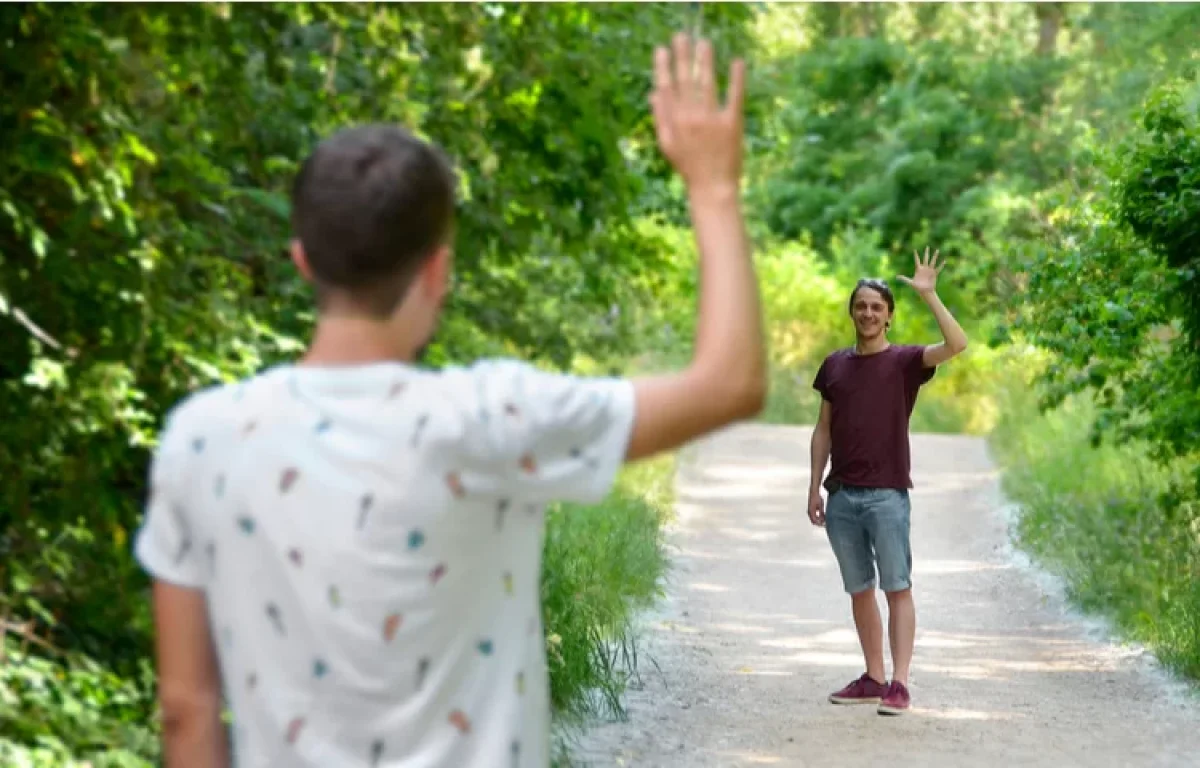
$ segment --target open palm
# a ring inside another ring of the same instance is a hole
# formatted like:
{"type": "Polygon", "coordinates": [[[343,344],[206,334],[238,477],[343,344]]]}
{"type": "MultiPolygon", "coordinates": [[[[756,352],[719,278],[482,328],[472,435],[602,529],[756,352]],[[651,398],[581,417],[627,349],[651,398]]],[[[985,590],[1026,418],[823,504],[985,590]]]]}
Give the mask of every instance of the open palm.
{"type": "Polygon", "coordinates": [[[922,294],[931,293],[935,290],[937,277],[940,272],[945,265],[944,260],[939,261],[940,250],[935,250],[931,257],[927,246],[923,256],[918,252],[914,252],[914,274],[911,278],[899,274],[898,279],[922,294]]]}

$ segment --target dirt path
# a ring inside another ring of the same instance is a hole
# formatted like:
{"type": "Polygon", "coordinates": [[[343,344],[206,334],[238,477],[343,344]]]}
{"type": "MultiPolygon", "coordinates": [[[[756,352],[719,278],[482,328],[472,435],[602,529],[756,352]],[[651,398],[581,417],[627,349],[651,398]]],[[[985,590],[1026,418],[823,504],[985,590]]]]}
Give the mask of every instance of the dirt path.
{"type": "Polygon", "coordinates": [[[880,718],[871,707],[833,707],[825,696],[861,673],[862,662],[849,612],[824,532],[810,526],[802,509],[808,481],[808,430],[744,425],[699,445],[680,473],[678,522],[671,534],[674,562],[669,595],[658,615],[647,617],[642,650],[643,689],[628,693],[629,722],[596,725],[573,749],[579,765],[684,766],[1002,766],[1200,766],[1200,705],[1189,703],[1181,685],[1169,683],[1146,655],[1116,646],[1065,609],[1051,582],[1023,566],[1010,550],[997,476],[981,440],[914,435],[913,547],[918,626],[912,684],[914,711],[903,718],[880,718]]]}

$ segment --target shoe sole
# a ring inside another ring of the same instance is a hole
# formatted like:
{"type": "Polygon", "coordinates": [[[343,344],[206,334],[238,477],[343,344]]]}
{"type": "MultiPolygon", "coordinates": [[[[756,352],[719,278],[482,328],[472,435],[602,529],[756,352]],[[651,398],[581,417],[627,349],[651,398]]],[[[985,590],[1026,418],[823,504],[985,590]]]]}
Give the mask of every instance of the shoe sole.
{"type": "Polygon", "coordinates": [[[881,715],[890,716],[897,716],[905,714],[908,712],[908,708],[899,708],[886,706],[881,704],[878,709],[878,713],[881,715]]]}
{"type": "Polygon", "coordinates": [[[830,696],[829,701],[836,705],[849,705],[872,704],[878,704],[882,701],[881,697],[869,698],[841,698],[834,696],[830,696]]]}

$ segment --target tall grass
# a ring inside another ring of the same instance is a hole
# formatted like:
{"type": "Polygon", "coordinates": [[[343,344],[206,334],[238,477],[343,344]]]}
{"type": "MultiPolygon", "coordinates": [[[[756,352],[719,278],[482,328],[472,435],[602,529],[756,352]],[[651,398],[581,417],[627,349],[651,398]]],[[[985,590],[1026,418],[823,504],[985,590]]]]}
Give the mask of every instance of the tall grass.
{"type": "Polygon", "coordinates": [[[650,607],[662,591],[662,580],[668,564],[661,530],[670,513],[673,496],[674,458],[665,456],[623,468],[616,487],[606,500],[597,506],[557,505],[549,511],[544,552],[542,595],[553,709],[559,725],[568,729],[583,723],[588,716],[624,717],[621,694],[638,671],[637,645],[632,622],[638,611],[650,607]]]}
{"type": "Polygon", "coordinates": [[[1165,665],[1192,679],[1200,679],[1200,505],[1195,486],[1196,462],[1181,460],[1165,464],[1154,460],[1146,444],[1130,442],[1092,444],[1088,434],[1096,411],[1088,397],[1076,397],[1051,413],[1039,414],[1028,377],[1005,386],[1001,407],[1003,415],[991,438],[992,449],[1004,468],[1003,486],[1007,495],[1021,505],[1016,542],[1047,569],[1063,577],[1071,599],[1082,609],[1108,617],[1123,635],[1148,647],[1165,665]]]}

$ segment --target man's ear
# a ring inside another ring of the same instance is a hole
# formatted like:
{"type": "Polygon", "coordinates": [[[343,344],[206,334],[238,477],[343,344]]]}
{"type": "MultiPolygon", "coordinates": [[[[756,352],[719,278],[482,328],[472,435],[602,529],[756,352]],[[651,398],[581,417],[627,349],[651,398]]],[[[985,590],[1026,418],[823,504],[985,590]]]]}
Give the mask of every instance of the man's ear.
{"type": "Polygon", "coordinates": [[[440,245],[424,265],[418,278],[424,293],[431,302],[440,306],[449,288],[449,283],[452,266],[452,252],[449,245],[440,245]]]}
{"type": "Polygon", "coordinates": [[[293,262],[304,279],[309,282],[313,282],[313,276],[312,271],[302,244],[299,239],[292,239],[290,246],[290,255],[293,262]]]}

